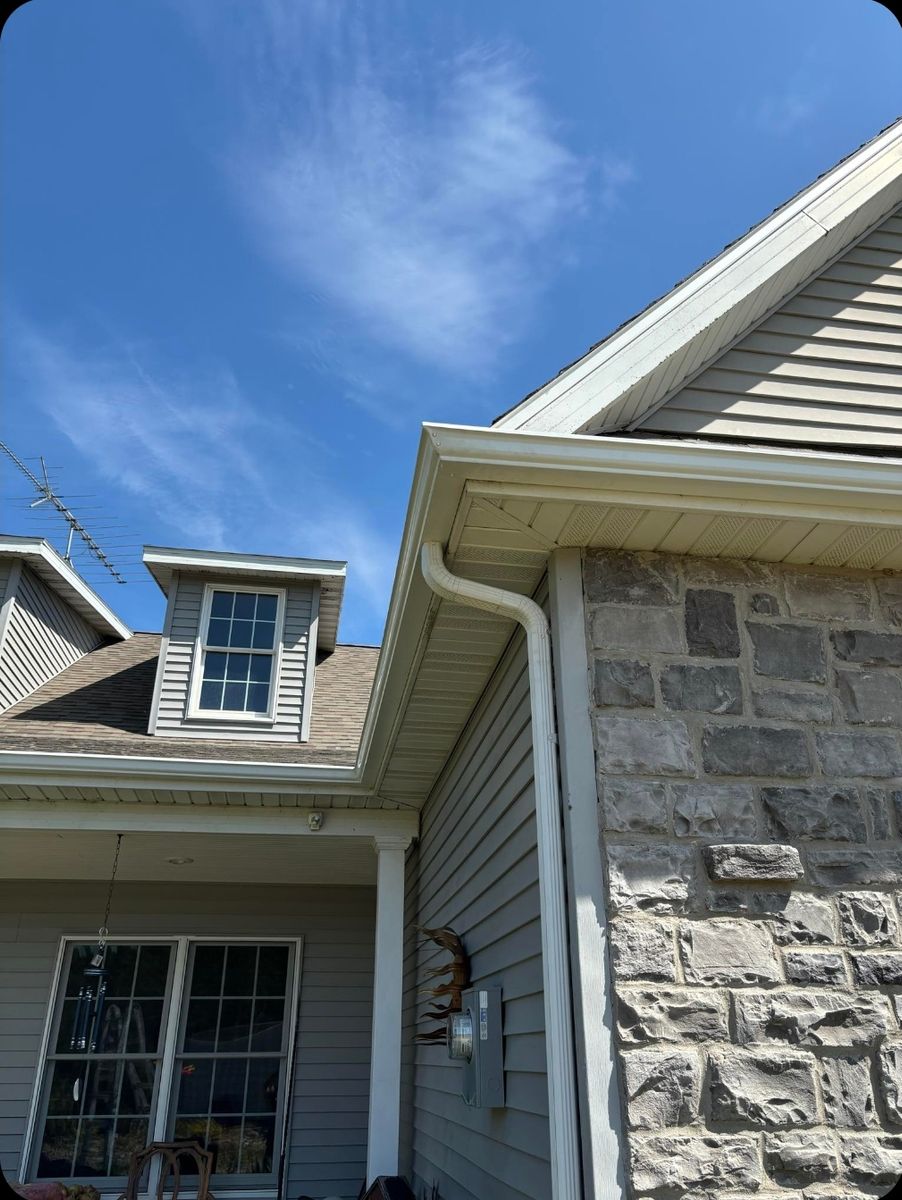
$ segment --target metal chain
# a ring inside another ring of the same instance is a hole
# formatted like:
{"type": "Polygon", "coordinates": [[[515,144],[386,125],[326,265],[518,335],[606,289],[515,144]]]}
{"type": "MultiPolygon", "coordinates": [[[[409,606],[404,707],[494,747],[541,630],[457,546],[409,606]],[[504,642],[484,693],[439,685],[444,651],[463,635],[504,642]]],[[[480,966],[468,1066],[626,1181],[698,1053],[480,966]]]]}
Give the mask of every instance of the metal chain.
{"type": "Polygon", "coordinates": [[[118,832],[116,847],[108,889],[103,922],[99,931],[99,948],[105,947],[106,939],[109,933],[108,926],[114,885],[116,878],[118,864],[123,834],[118,832]]]}

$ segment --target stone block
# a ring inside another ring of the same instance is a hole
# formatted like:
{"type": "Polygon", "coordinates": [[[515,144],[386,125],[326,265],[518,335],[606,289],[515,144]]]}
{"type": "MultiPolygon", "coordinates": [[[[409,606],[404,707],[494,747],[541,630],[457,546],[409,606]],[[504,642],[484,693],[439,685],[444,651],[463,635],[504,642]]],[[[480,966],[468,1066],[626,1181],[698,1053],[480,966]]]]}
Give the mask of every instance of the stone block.
{"type": "Polygon", "coordinates": [[[703,847],[703,857],[709,878],[718,882],[751,882],[795,880],[802,877],[803,871],[799,854],[795,847],[784,845],[723,844],[703,847]]]}
{"type": "Polygon", "coordinates": [[[873,952],[852,952],[851,957],[853,976],[860,987],[902,986],[902,951],[875,951],[873,952]]]}
{"type": "Polygon", "coordinates": [[[892,837],[892,829],[890,824],[888,798],[884,790],[878,787],[869,786],[864,789],[865,805],[870,816],[872,836],[876,840],[885,840],[892,837]]]}
{"type": "Polygon", "coordinates": [[[810,774],[812,765],[805,735],[801,730],[754,726],[730,725],[725,726],[707,725],[703,731],[702,752],[705,771],[715,775],[723,775],[795,778],[810,774]]]}
{"type": "Polygon", "coordinates": [[[610,902],[615,911],[642,910],[659,913],[683,911],[694,889],[694,855],[691,847],[662,844],[621,843],[607,846],[610,902]]]}
{"type": "Polygon", "coordinates": [[[689,587],[738,587],[760,589],[774,589],[780,569],[769,563],[751,560],[686,556],[681,559],[683,574],[689,587]]]}
{"type": "Polygon", "coordinates": [[[630,1182],[636,1195],[662,1190],[680,1195],[702,1192],[718,1193],[730,1190],[756,1191],[760,1185],[762,1173],[759,1157],[757,1139],[747,1134],[690,1136],[669,1134],[633,1138],[630,1149],[630,1182]]]}
{"type": "MultiPolygon", "coordinates": [[[[830,1138],[823,1134],[771,1133],[765,1138],[764,1155],[765,1168],[774,1181],[782,1186],[805,1186],[830,1180],[836,1176],[839,1164],[837,1154],[830,1138]]],[[[831,1200],[839,1200],[834,1197],[831,1192],[831,1200]]]]}
{"type": "Polygon", "coordinates": [[[854,788],[839,788],[818,785],[803,787],[765,787],[760,790],[766,828],[772,837],[783,839],[822,840],[865,842],[868,835],[857,792],[854,788]]]}
{"type": "Polygon", "coordinates": [[[837,848],[810,850],[807,855],[809,875],[816,884],[827,887],[859,886],[877,884],[897,885],[902,883],[902,852],[896,849],[882,848],[873,850],[862,848],[851,850],[837,848]]]}
{"type": "Polygon", "coordinates": [[[665,788],[663,784],[637,780],[603,779],[600,783],[603,828],[612,832],[637,833],[668,833],[668,820],[665,788]]]}
{"type": "Polygon", "coordinates": [[[711,1118],[714,1122],[741,1121],[768,1128],[801,1127],[814,1124],[817,1118],[816,1087],[813,1066],[814,1061],[810,1055],[787,1052],[756,1052],[731,1049],[728,1053],[711,1056],[710,1067],[711,1118]]]}
{"type": "Polygon", "coordinates": [[[619,919],[613,925],[611,932],[611,955],[614,974],[617,981],[643,979],[656,981],[671,982],[676,981],[675,955],[672,930],[667,926],[656,922],[619,919]]]}
{"type": "Polygon", "coordinates": [[[860,671],[838,670],[836,674],[838,692],[846,719],[849,723],[871,725],[902,726],[902,675],[886,670],[860,671]]]}
{"type": "Polygon", "coordinates": [[[653,677],[649,665],[638,661],[596,659],[594,666],[594,702],[598,706],[639,707],[654,707],[655,701],[653,677]]]}
{"type": "Polygon", "coordinates": [[[838,620],[867,621],[871,614],[871,596],[867,578],[813,574],[791,572],[785,576],[786,596],[792,616],[838,620]]]}
{"type": "Polygon", "coordinates": [[[751,785],[736,783],[717,783],[692,782],[670,784],[670,790],[673,801],[673,829],[679,837],[750,838],[757,836],[758,826],[754,801],[754,790],[751,785]]]}
{"type": "Polygon", "coordinates": [[[760,717],[798,722],[828,724],[833,720],[832,702],[828,694],[822,692],[789,690],[777,688],[753,692],[753,706],[755,714],[760,717]]]}
{"type": "Polygon", "coordinates": [[[748,986],[781,981],[780,970],[769,929],[762,924],[726,918],[711,918],[702,922],[681,921],[679,942],[687,982],[715,986],[748,986]]]}
{"type": "Polygon", "coordinates": [[[841,990],[830,992],[817,992],[809,990],[773,990],[765,993],[740,993],[735,996],[737,1040],[742,1044],[758,1044],[779,1043],[807,1047],[830,1046],[867,1046],[894,1026],[886,997],[878,994],[841,990]]]}
{"type": "Polygon", "coordinates": [[[684,637],[677,609],[631,607],[604,605],[591,610],[591,637],[593,647],[598,649],[630,651],[643,655],[654,653],[682,653],[684,648],[684,637]]]}
{"type": "Polygon", "coordinates": [[[885,1111],[890,1122],[898,1125],[902,1124],[902,1039],[897,1035],[886,1040],[879,1049],[877,1056],[877,1075],[885,1111]]]}
{"type": "Polygon", "coordinates": [[[786,623],[765,623],[748,621],[746,627],[752,640],[754,668],[759,675],[782,679],[818,683],[824,682],[826,678],[824,643],[821,629],[815,626],[786,623]]]}
{"type": "Polygon", "coordinates": [[[825,775],[836,778],[848,778],[861,777],[884,778],[902,775],[902,758],[897,737],[890,733],[865,732],[819,731],[815,735],[818,756],[825,775]]]}
{"type": "Polygon", "coordinates": [[[640,605],[664,605],[676,603],[679,593],[678,560],[672,556],[590,549],[586,555],[584,576],[586,596],[589,602],[640,605]]]}
{"type": "Polygon", "coordinates": [[[893,623],[902,625],[902,574],[879,576],[874,579],[879,602],[887,618],[893,623]]]}
{"type": "Polygon", "coordinates": [[[617,987],[617,1020],[619,1036],[625,1045],[641,1045],[651,1043],[706,1043],[729,1040],[728,1016],[724,997],[717,992],[698,989],[657,987],[653,989],[621,988],[617,987]]]}
{"type": "Polygon", "coordinates": [[[831,986],[848,986],[848,981],[844,959],[840,953],[824,951],[788,950],[784,953],[784,966],[787,982],[798,985],[831,986]]]}
{"type": "Polygon", "coordinates": [[[871,1128],[878,1122],[872,1089],[870,1061],[868,1057],[825,1057],[819,1062],[821,1087],[826,1123],[832,1128],[871,1128]]]}
{"type": "Polygon", "coordinates": [[[902,667],[902,634],[852,629],[831,632],[831,639],[836,657],[844,661],[866,666],[883,667],[902,667]]]}
{"type": "Polygon", "coordinates": [[[684,721],[677,719],[645,719],[621,716],[595,716],[594,721],[599,770],[607,774],[633,774],[681,776],[694,774],[695,765],[689,732],[684,721]]]}
{"type": "Polygon", "coordinates": [[[623,1082],[626,1098],[627,1116],[630,1128],[648,1130],[691,1124],[698,1117],[701,1091],[701,1071],[698,1053],[683,1051],[633,1050],[621,1056],[623,1082]]]}
{"type": "Polygon", "coordinates": [[[883,893],[865,891],[843,893],[837,898],[843,939],[849,946],[864,947],[893,943],[897,940],[898,926],[897,916],[890,897],[883,893]]]}
{"type": "Polygon", "coordinates": [[[777,597],[769,593],[755,593],[750,597],[749,604],[750,611],[758,615],[773,616],[777,616],[781,615],[781,608],[780,603],[777,597]]]}
{"type": "Polygon", "coordinates": [[[771,924],[775,941],[782,945],[800,945],[835,944],[837,939],[835,914],[828,899],[803,892],[795,892],[784,898],[778,893],[764,893],[760,911],[772,913],[771,924]]]}
{"type": "Polygon", "coordinates": [[[707,667],[693,664],[676,664],[663,669],[660,676],[662,699],[665,707],[673,710],[700,711],[718,714],[740,714],[743,709],[741,677],[737,667],[718,665],[707,667]]]}
{"type": "Polygon", "coordinates": [[[685,626],[688,651],[693,655],[720,658],[737,658],[741,653],[734,595],[728,592],[699,589],[687,591],[685,602],[685,626]]]}
{"type": "Polygon", "coordinates": [[[902,1173],[902,1137],[892,1136],[861,1135],[844,1137],[841,1141],[841,1162],[848,1180],[852,1183],[857,1183],[869,1188],[887,1188],[897,1183],[902,1173]]]}

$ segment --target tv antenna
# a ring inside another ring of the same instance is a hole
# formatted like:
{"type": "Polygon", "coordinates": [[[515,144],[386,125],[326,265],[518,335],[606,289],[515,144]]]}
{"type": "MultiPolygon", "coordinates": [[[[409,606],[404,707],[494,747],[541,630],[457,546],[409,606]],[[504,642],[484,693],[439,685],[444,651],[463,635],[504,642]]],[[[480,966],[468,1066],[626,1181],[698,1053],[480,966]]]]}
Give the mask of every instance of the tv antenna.
{"type": "Polygon", "coordinates": [[[31,483],[39,494],[39,497],[28,506],[32,509],[49,502],[68,524],[68,531],[66,551],[63,557],[72,566],[72,541],[76,534],[81,538],[88,550],[107,570],[118,583],[127,583],[126,579],[118,571],[103,550],[76,516],[64,503],[51,484],[43,456],[40,457],[43,480],[36,476],[5,442],[0,441],[0,449],[19,469],[31,483]]]}

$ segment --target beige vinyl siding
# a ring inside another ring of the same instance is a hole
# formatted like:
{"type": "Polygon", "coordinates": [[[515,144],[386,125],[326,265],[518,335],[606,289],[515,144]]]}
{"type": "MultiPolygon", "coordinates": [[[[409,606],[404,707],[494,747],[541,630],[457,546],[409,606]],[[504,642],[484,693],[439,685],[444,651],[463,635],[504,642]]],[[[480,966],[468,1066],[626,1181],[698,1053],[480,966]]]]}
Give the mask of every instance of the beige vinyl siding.
{"type": "Polygon", "coordinates": [[[428,1197],[436,1184],[442,1200],[547,1200],[550,1188],[543,994],[530,709],[525,641],[519,633],[502,659],[443,774],[423,809],[419,842],[408,858],[404,1060],[402,1123],[402,1168],[414,1182],[414,1192],[428,1197]],[[417,990],[429,985],[424,973],[449,957],[411,932],[414,925],[454,927],[469,953],[473,985],[497,984],[503,988],[504,1052],[506,1107],[495,1110],[468,1107],[460,1097],[461,1066],[449,1060],[444,1046],[413,1046],[413,1036],[434,1026],[416,1019],[425,1006],[417,990]]]}
{"type": "MultiPolygon", "coordinates": [[[[375,907],[375,890],[369,887],[316,887],[197,885],[132,883],[116,886],[111,923],[112,938],[145,935],[303,937],[293,1105],[290,1115],[286,1196],[356,1197],[365,1173],[375,907]]],[[[7,1178],[16,1180],[60,937],[90,933],[97,927],[105,896],[104,884],[33,882],[0,885],[0,1164],[7,1178]]]]}
{"type": "Polygon", "coordinates": [[[644,431],[686,435],[705,434],[754,441],[775,441],[902,449],[902,209],[898,211],[822,272],[732,348],[724,353],[638,426],[644,431]]]}
{"type": "Polygon", "coordinates": [[[315,584],[294,584],[286,587],[285,617],[282,638],[281,666],[278,683],[274,724],[250,724],[246,721],[187,719],[192,665],[198,638],[205,582],[226,590],[235,586],[234,581],[207,579],[181,574],[174,586],[176,590],[169,619],[168,642],[162,667],[156,733],[161,735],[235,739],[247,738],[297,742],[301,739],[304,691],[307,673],[310,633],[315,607],[315,584]]]}
{"type": "Polygon", "coordinates": [[[0,712],[33,692],[102,642],[103,637],[24,564],[14,591],[0,654],[0,712]]]}

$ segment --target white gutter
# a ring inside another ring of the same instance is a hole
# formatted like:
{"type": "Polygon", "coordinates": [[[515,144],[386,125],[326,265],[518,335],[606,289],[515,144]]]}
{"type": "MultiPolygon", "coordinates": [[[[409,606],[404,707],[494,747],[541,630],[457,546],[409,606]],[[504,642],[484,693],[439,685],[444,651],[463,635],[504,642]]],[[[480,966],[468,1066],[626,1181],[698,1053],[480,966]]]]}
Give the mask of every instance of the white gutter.
{"type": "Polygon", "coordinates": [[[566,903],[563,863],[561,802],[556,749],[557,743],[552,678],[549,622],[540,606],[525,596],[455,576],[446,568],[440,543],[424,542],[421,548],[421,570],[426,583],[439,597],[517,620],[526,632],[531,706],[540,901],[549,1115],[551,1188],[552,1200],[581,1200],[580,1146],[578,1132],[566,903]]]}

